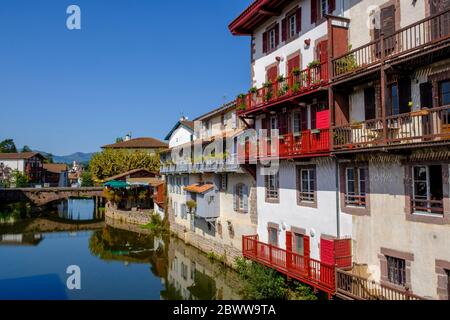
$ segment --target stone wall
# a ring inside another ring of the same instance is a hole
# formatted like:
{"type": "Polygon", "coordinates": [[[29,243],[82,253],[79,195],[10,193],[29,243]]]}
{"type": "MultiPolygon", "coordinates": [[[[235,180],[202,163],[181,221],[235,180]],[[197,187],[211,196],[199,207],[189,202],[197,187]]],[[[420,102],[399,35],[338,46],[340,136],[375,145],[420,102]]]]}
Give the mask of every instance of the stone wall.
{"type": "Polygon", "coordinates": [[[105,217],[127,223],[131,224],[140,225],[145,225],[151,222],[151,218],[152,210],[138,211],[126,211],[120,210],[114,207],[107,203],[105,211],[105,217]]]}

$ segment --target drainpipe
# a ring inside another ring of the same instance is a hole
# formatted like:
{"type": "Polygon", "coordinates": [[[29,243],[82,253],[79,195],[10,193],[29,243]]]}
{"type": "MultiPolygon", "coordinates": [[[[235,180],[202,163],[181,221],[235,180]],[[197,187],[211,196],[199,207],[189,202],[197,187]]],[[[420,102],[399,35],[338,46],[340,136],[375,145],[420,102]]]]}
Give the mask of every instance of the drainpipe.
{"type": "Polygon", "coordinates": [[[336,197],[336,228],[337,238],[340,238],[340,200],[339,181],[339,171],[338,160],[336,156],[334,156],[335,160],[335,177],[336,197]]]}

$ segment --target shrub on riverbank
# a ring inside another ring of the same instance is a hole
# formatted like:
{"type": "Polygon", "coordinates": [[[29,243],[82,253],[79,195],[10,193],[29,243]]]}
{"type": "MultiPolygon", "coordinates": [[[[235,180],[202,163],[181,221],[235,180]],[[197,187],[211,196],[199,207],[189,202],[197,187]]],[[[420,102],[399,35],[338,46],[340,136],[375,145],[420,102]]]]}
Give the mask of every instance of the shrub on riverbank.
{"type": "Polygon", "coordinates": [[[168,231],[167,223],[166,225],[158,214],[152,214],[150,219],[151,219],[149,223],[145,225],[142,225],[142,228],[150,230],[153,232],[157,233],[160,232],[164,232],[168,231]]]}
{"type": "Polygon", "coordinates": [[[313,294],[310,288],[295,281],[293,282],[287,282],[284,276],[274,270],[257,263],[239,257],[236,261],[237,272],[242,281],[241,289],[241,293],[245,299],[252,299],[256,300],[265,299],[279,299],[302,300],[317,300],[317,296],[313,294]]]}

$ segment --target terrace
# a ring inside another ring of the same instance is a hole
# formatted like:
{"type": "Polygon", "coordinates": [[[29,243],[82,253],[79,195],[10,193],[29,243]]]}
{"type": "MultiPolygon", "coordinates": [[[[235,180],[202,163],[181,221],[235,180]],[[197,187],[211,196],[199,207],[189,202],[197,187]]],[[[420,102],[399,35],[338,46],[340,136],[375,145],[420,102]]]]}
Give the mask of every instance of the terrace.
{"type": "Polygon", "coordinates": [[[280,76],[274,83],[269,82],[259,89],[251,89],[249,93],[241,95],[237,98],[236,103],[239,116],[245,116],[268,107],[274,106],[287,101],[292,101],[307,94],[315,92],[326,87],[329,81],[328,70],[328,62],[313,64],[313,65],[303,70],[294,71],[287,77],[280,76]]]}

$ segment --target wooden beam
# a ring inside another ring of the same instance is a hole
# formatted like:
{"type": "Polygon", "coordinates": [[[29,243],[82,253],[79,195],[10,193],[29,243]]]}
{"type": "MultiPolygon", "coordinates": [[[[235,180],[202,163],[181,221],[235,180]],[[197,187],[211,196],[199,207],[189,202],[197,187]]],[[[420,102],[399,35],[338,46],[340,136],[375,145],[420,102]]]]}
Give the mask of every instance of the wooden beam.
{"type": "Polygon", "coordinates": [[[277,16],[281,15],[281,11],[272,10],[264,9],[260,9],[258,13],[263,14],[261,15],[273,16],[277,16]]]}

